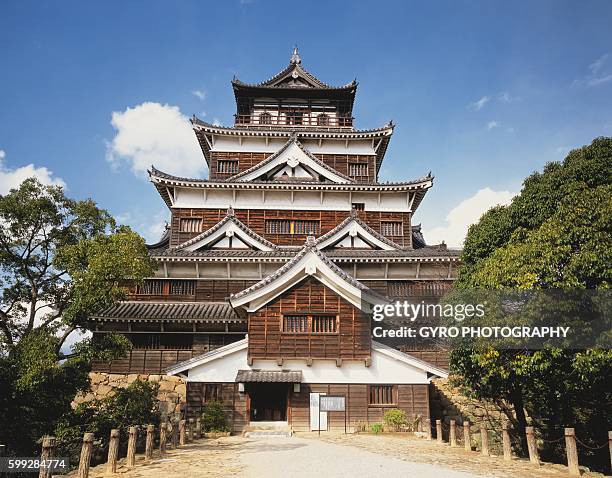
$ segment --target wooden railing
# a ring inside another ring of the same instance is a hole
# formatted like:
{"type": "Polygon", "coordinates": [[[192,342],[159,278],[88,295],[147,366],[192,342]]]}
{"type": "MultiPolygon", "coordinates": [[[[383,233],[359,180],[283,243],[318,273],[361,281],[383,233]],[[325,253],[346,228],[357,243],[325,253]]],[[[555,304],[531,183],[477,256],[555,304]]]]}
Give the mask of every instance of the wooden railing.
{"type": "Polygon", "coordinates": [[[349,128],[353,127],[353,117],[341,117],[329,116],[321,117],[318,113],[295,115],[288,114],[263,116],[261,114],[245,115],[235,115],[235,126],[265,128],[270,128],[279,126],[295,128],[306,127],[329,128],[349,128]]]}

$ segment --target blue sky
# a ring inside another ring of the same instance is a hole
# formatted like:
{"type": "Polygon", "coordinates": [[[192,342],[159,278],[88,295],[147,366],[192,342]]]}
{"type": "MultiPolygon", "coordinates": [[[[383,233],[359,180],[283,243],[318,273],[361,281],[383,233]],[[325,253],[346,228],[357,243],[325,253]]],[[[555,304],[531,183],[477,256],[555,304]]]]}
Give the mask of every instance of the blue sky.
{"type": "Polygon", "coordinates": [[[152,158],[161,169],[207,175],[193,135],[182,130],[181,121],[195,113],[206,120],[231,124],[234,105],[230,82],[234,74],[246,81],[262,81],[286,66],[294,43],[299,45],[304,66],[328,84],[343,84],[357,77],[359,84],[355,112],[358,128],[377,127],[392,119],[398,124],[382,170],[382,180],[419,177],[431,170],[437,181],[415,216],[432,238],[456,242],[467,222],[493,203],[507,201],[526,175],[597,136],[612,134],[612,1],[567,2],[563,1],[510,2],[482,1],[275,2],[262,0],[217,2],[186,1],[54,2],[1,1],[0,5],[0,194],[22,177],[33,172],[47,182],[63,182],[73,197],[90,197],[152,240],[168,214],[165,206],[141,170],[152,158]]]}

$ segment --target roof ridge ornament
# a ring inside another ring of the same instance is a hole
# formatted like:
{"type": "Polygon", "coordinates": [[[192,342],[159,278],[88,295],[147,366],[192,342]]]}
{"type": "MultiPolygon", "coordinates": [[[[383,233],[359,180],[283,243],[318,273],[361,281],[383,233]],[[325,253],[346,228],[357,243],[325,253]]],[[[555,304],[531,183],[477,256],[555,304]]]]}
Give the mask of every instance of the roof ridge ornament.
{"type": "Polygon", "coordinates": [[[235,213],[233,207],[230,205],[227,210],[227,211],[226,215],[230,217],[235,217],[235,213]]]}
{"type": "Polygon", "coordinates": [[[301,59],[299,55],[299,51],[297,45],[295,45],[292,55],[290,59],[290,64],[294,65],[298,64],[297,65],[301,64],[301,59]]]}
{"type": "Polygon", "coordinates": [[[309,235],[306,240],[306,247],[310,247],[310,248],[315,246],[315,242],[316,242],[315,236],[309,235]]]}

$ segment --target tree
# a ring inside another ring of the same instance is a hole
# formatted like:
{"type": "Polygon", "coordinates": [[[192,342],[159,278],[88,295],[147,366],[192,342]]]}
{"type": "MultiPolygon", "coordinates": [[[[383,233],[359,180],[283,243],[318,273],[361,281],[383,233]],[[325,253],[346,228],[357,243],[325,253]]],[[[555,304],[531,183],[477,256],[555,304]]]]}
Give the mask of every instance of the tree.
{"type": "MultiPolygon", "coordinates": [[[[578,290],[608,290],[612,280],[612,138],[597,138],[589,145],[571,152],[563,162],[547,164],[543,173],[535,173],[526,179],[521,192],[510,205],[491,209],[468,232],[462,254],[463,263],[456,286],[461,290],[479,289],[522,290],[545,289],[578,290]]],[[[611,424],[612,394],[607,380],[612,374],[612,352],[607,347],[584,350],[566,350],[548,347],[541,350],[503,350],[490,345],[464,344],[451,352],[451,369],[463,386],[478,398],[510,404],[509,416],[517,421],[518,434],[523,437],[528,416],[547,438],[558,438],[564,426],[577,428],[578,435],[594,443],[604,439],[611,424]]],[[[563,451],[556,445],[546,445],[543,456],[560,457],[563,451]]],[[[588,460],[594,460],[594,456],[584,456],[588,460]]],[[[610,333],[602,339],[610,340],[610,333]]]]}
{"type": "Polygon", "coordinates": [[[78,201],[67,198],[60,187],[42,185],[35,179],[27,179],[19,187],[0,197],[0,379],[0,442],[11,444],[13,451],[31,454],[34,443],[43,433],[50,433],[61,415],[70,411],[70,403],[77,392],[89,386],[87,375],[89,362],[94,357],[108,359],[123,355],[129,347],[127,340],[119,335],[110,335],[100,342],[83,341],[68,357],[61,353],[61,348],[69,334],[76,329],[86,327],[87,318],[94,312],[111,305],[125,296],[123,285],[127,279],[138,281],[152,274],[152,268],[143,239],[127,227],[117,226],[113,218],[90,200],[78,201]]]}

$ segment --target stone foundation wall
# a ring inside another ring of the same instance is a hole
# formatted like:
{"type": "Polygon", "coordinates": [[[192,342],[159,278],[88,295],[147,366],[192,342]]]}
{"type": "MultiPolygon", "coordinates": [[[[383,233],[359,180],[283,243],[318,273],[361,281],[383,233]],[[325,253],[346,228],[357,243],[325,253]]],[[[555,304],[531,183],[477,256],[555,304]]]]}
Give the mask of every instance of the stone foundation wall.
{"type": "Polygon", "coordinates": [[[125,388],[130,384],[138,379],[145,381],[157,382],[160,386],[157,398],[159,401],[159,408],[162,415],[168,415],[180,413],[186,402],[186,382],[179,377],[155,374],[118,374],[99,372],[90,372],[89,376],[91,383],[91,388],[89,392],[78,394],[73,401],[73,406],[94,400],[99,400],[114,394],[117,388],[125,388]]]}

